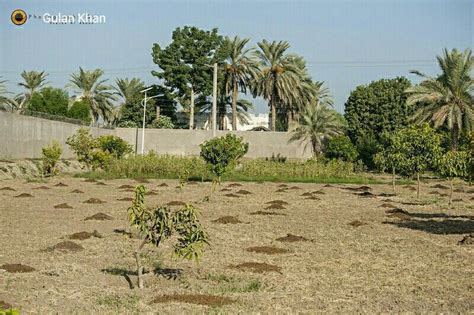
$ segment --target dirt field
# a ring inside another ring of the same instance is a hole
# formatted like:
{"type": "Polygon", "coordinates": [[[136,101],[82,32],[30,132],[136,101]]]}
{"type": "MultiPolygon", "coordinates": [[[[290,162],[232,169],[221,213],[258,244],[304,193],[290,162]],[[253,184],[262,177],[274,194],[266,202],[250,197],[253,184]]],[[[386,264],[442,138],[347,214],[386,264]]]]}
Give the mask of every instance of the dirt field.
{"type": "Polygon", "coordinates": [[[27,183],[23,180],[0,181],[0,304],[9,304],[27,313],[131,313],[135,312],[186,313],[300,313],[329,312],[334,313],[373,312],[472,312],[474,308],[474,246],[468,238],[463,246],[457,243],[465,236],[474,232],[474,187],[463,187],[455,193],[453,207],[447,207],[444,187],[433,188],[436,182],[425,183],[422,188],[423,205],[417,204],[414,191],[409,187],[398,187],[400,196],[386,196],[392,191],[388,185],[376,185],[366,188],[355,185],[289,184],[287,188],[275,183],[243,183],[239,186],[225,183],[207,200],[210,190],[210,183],[187,184],[183,190],[176,188],[177,181],[153,180],[145,185],[157,193],[146,196],[148,206],[179,201],[191,203],[202,209],[202,221],[210,236],[212,246],[206,250],[200,264],[172,258],[169,240],[158,248],[146,247],[147,273],[145,277],[145,289],[130,289],[136,285],[135,265],[132,253],[140,241],[127,235],[126,209],[134,192],[118,188],[123,185],[135,186],[138,182],[131,180],[104,181],[105,185],[74,178],[57,178],[44,183],[27,183]]]}

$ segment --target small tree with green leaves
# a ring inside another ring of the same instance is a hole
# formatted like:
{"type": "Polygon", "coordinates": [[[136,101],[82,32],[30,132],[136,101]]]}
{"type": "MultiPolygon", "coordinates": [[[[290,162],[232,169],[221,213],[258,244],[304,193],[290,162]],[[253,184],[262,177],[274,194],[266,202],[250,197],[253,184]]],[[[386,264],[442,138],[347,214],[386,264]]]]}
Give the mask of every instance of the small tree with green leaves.
{"type": "Polygon", "coordinates": [[[142,242],[134,253],[137,266],[138,282],[138,287],[143,289],[143,267],[140,261],[140,255],[143,248],[146,244],[152,244],[157,247],[161,244],[160,243],[174,234],[178,235],[177,242],[174,246],[174,253],[178,256],[187,259],[193,259],[197,262],[201,256],[203,248],[209,244],[207,233],[205,232],[198,219],[199,211],[191,205],[187,205],[179,210],[173,211],[166,207],[158,207],[154,209],[150,209],[145,206],[144,195],[145,197],[145,187],[141,185],[136,188],[134,201],[128,211],[128,218],[131,226],[137,230],[142,242]]]}
{"type": "Polygon", "coordinates": [[[248,151],[249,144],[243,142],[243,138],[229,133],[222,137],[217,137],[207,141],[200,145],[201,149],[200,155],[205,161],[215,177],[213,180],[213,186],[215,189],[215,183],[220,184],[221,180],[221,176],[225,174],[229,170],[233,169],[238,162],[248,151]]]}
{"type": "Polygon", "coordinates": [[[84,163],[89,170],[93,165],[94,151],[98,146],[97,140],[91,135],[89,130],[84,128],[80,128],[77,133],[68,138],[66,142],[69,146],[71,150],[75,153],[79,162],[84,163]]]}
{"type": "Polygon", "coordinates": [[[62,154],[62,150],[61,146],[57,141],[53,141],[51,145],[46,146],[42,148],[42,167],[43,175],[48,176],[55,176],[58,172],[57,168],[57,164],[62,154]]]}
{"type": "Polygon", "coordinates": [[[440,175],[449,179],[450,184],[449,206],[452,202],[453,192],[453,179],[457,177],[467,177],[469,172],[470,160],[469,153],[465,151],[450,151],[445,154],[441,156],[437,162],[437,170],[440,175]]]}
{"type": "Polygon", "coordinates": [[[420,175],[430,168],[434,168],[441,153],[441,139],[439,134],[427,124],[417,125],[401,129],[394,134],[392,140],[392,151],[401,155],[394,160],[398,161],[399,172],[403,175],[410,176],[416,176],[417,180],[417,199],[420,195],[420,175]]]}

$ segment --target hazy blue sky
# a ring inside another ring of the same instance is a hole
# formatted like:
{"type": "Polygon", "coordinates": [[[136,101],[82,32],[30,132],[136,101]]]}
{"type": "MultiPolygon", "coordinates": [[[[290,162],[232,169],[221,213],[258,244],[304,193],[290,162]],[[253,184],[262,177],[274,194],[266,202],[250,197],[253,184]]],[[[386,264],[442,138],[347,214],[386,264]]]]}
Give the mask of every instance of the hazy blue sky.
{"type": "MultiPolygon", "coordinates": [[[[50,73],[49,80],[53,85],[62,87],[67,83],[70,73],[77,70],[79,66],[88,69],[99,67],[105,70],[107,78],[140,76],[148,85],[157,81],[149,72],[156,68],[151,59],[151,48],[154,41],[167,46],[173,30],[178,26],[191,25],[207,29],[218,27],[221,34],[251,38],[253,44],[262,39],[273,40],[287,40],[291,46],[291,51],[306,57],[312,78],[326,82],[335,98],[336,108],[341,111],[350,92],[356,86],[381,78],[388,78],[404,75],[413,80],[413,76],[408,73],[410,69],[418,69],[431,74],[437,73],[435,57],[444,47],[465,49],[472,46],[474,38],[474,0],[439,0],[305,1],[134,1],[79,1],[75,0],[61,1],[40,0],[36,1],[0,0],[0,76],[9,81],[8,88],[18,92],[19,73],[23,70],[44,70],[50,73]],[[76,14],[80,12],[106,15],[106,24],[84,25],[51,25],[43,23],[40,19],[30,19],[21,28],[10,23],[10,13],[19,7],[29,14],[76,14]]],[[[267,111],[265,103],[257,101],[257,112],[267,111]]]]}

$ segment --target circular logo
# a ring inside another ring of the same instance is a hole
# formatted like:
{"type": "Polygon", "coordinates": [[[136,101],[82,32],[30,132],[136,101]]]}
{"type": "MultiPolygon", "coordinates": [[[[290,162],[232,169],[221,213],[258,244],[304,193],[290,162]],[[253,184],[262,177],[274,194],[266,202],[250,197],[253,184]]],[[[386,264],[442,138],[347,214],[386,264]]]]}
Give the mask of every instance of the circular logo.
{"type": "Polygon", "coordinates": [[[20,9],[16,9],[18,10],[14,10],[11,15],[11,19],[12,23],[19,26],[19,25],[23,25],[27,20],[27,16],[26,12],[20,9]]]}

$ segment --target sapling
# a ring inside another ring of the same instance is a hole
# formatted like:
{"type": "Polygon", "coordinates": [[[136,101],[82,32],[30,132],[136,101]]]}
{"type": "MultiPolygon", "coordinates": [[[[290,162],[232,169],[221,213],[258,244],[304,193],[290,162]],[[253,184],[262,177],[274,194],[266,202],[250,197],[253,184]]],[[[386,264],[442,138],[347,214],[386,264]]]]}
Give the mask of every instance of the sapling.
{"type": "Polygon", "coordinates": [[[57,168],[57,164],[61,156],[62,152],[61,146],[58,141],[54,141],[51,145],[46,146],[42,148],[42,165],[43,175],[52,176],[56,175],[58,171],[57,168]]]}
{"type": "Polygon", "coordinates": [[[141,251],[146,244],[152,244],[158,247],[160,243],[174,234],[178,235],[177,243],[174,246],[174,253],[178,256],[187,259],[193,259],[197,262],[201,256],[203,248],[207,245],[209,245],[207,233],[205,232],[198,219],[199,211],[190,204],[176,211],[172,211],[166,207],[159,207],[152,209],[147,208],[144,201],[145,191],[145,187],[141,185],[135,189],[135,197],[131,206],[128,210],[128,217],[131,227],[136,229],[141,240],[140,244],[134,253],[137,267],[138,283],[138,288],[143,288],[143,267],[140,260],[141,251]]]}
{"type": "Polygon", "coordinates": [[[453,179],[456,177],[467,177],[469,170],[469,153],[465,151],[449,151],[441,157],[438,161],[437,166],[437,170],[440,175],[449,179],[450,184],[449,206],[452,202],[453,192],[453,179]]]}

